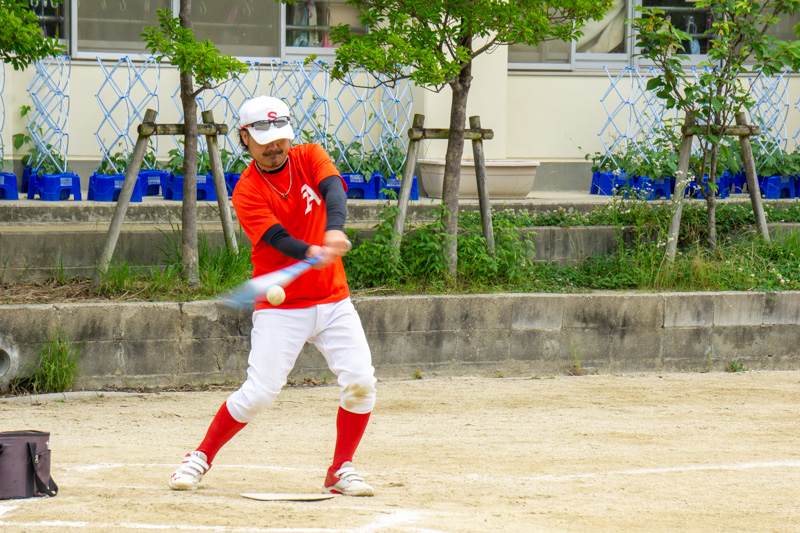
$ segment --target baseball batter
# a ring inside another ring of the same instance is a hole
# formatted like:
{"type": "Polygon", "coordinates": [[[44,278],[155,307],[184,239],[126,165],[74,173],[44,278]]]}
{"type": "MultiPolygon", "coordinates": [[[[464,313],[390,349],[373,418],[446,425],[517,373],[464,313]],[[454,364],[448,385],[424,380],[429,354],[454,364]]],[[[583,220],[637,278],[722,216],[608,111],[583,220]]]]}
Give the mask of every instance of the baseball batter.
{"type": "Polygon", "coordinates": [[[346,216],[346,185],[325,150],[318,144],[290,145],[294,136],[289,109],[283,101],[267,95],[245,101],[240,110],[240,140],[253,157],[253,162],[242,174],[231,198],[239,221],[252,244],[253,275],[257,276],[278,270],[302,259],[322,254],[322,260],[310,271],[286,287],[284,301],[278,305],[269,304],[266,294],[256,298],[246,380],[239,389],[227,398],[212,421],[201,444],[186,456],[168,482],[173,490],[195,490],[221,448],[263,409],[273,403],[286,381],[306,341],[316,344],[340,385],[340,401],[336,423],[337,433],[333,460],[323,485],[323,492],[355,496],[373,496],[374,490],[358,474],[351,461],[366,428],[376,397],[374,370],[370,352],[360,320],[352,304],[341,258],[351,247],[343,230],[346,216]]]}

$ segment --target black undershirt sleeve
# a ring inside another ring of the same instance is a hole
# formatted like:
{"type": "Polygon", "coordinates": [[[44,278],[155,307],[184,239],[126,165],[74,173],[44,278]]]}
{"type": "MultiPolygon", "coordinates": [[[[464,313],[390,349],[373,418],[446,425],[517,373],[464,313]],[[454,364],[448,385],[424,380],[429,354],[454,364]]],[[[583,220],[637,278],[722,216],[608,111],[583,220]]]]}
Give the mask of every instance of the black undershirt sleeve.
{"type": "MultiPolygon", "coordinates": [[[[326,230],[343,230],[346,217],[346,195],[339,176],[335,175],[324,179],[319,186],[320,192],[326,204],[327,223],[326,230]]],[[[275,224],[268,229],[262,237],[262,241],[271,246],[288,257],[299,260],[305,259],[307,251],[310,245],[298,239],[292,237],[281,224],[275,224]]]]}
{"type": "Polygon", "coordinates": [[[333,175],[326,178],[320,182],[319,189],[326,204],[327,223],[326,230],[337,230],[344,231],[344,226],[346,219],[346,195],[342,181],[338,175],[333,175]]]}

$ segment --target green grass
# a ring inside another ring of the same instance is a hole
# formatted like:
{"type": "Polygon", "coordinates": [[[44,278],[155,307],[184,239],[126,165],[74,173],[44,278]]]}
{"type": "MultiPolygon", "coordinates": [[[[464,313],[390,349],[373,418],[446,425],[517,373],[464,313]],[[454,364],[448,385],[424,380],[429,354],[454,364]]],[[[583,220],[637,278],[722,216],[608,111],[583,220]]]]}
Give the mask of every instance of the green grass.
{"type": "Polygon", "coordinates": [[[39,394],[57,392],[71,391],[80,372],[78,361],[81,349],[80,344],[74,342],[68,333],[58,330],[51,333],[45,340],[39,352],[38,362],[33,366],[29,377],[15,379],[11,386],[12,392],[16,394],[23,393],[39,394]]]}
{"type": "MultiPolygon", "coordinates": [[[[250,249],[240,243],[236,252],[230,250],[224,245],[212,246],[204,236],[198,242],[199,259],[200,287],[191,288],[181,277],[181,266],[180,235],[176,231],[172,237],[168,237],[168,245],[160,249],[164,254],[164,268],[145,268],[127,263],[111,264],[98,292],[109,297],[120,296],[137,297],[145,300],[162,301],[181,301],[210,298],[248,279],[252,273],[252,266],[250,262],[250,249]]],[[[237,242],[241,242],[240,235],[237,242]]]]}
{"type": "MultiPolygon", "coordinates": [[[[344,258],[351,290],[363,294],[444,294],[519,292],[574,293],[602,290],[639,291],[765,291],[800,290],[800,232],[776,233],[768,244],[753,233],[754,218],[749,203],[719,203],[717,211],[718,244],[713,252],[706,247],[707,220],[704,202],[685,203],[677,257],[671,268],[665,264],[665,237],[670,217],[669,204],[615,199],[606,206],[599,206],[587,214],[571,213],[561,208],[542,213],[495,211],[493,215],[496,249],[494,257],[487,255],[478,212],[460,212],[458,276],[454,279],[447,278],[443,249],[444,237],[440,206],[433,222],[406,233],[400,253],[391,247],[393,217],[398,209],[388,204],[374,233],[344,258]],[[619,252],[604,256],[593,256],[571,266],[532,261],[533,245],[518,229],[554,225],[565,227],[599,225],[619,227],[619,252]],[[622,229],[629,228],[624,239],[622,229]]],[[[127,264],[112,265],[99,292],[111,297],[124,295],[146,300],[177,301],[211,298],[251,277],[250,249],[241,245],[237,254],[203,240],[199,244],[201,287],[192,289],[181,280],[180,231],[175,229],[162,249],[164,260],[162,268],[146,269],[127,264]]],[[[764,204],[768,222],[800,222],[800,202],[783,201],[764,204]]]]}
{"type": "Polygon", "coordinates": [[[744,372],[749,370],[743,366],[739,361],[730,361],[726,367],[726,371],[733,373],[740,372],[744,372]]]}

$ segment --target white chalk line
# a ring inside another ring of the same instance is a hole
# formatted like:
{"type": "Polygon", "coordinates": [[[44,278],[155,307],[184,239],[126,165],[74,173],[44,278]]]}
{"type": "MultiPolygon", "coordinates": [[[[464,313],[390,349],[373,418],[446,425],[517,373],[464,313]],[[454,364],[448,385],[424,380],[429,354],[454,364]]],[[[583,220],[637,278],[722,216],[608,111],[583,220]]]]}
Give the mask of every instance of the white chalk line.
{"type": "MultiPolygon", "coordinates": [[[[727,464],[712,464],[624,470],[587,473],[565,474],[559,475],[553,474],[519,477],[519,481],[568,481],[578,479],[588,479],[613,476],[630,476],[699,471],[708,471],[725,470],[734,471],[761,468],[777,468],[781,467],[792,468],[800,467],[800,460],[784,460],[780,461],[750,462],[727,464]]],[[[140,463],[102,463],[91,465],[75,466],[67,468],[68,471],[92,471],[106,469],[131,467],[138,468],[170,468],[176,466],[172,464],[140,463]]],[[[223,469],[241,469],[308,472],[320,473],[326,470],[318,468],[302,468],[267,465],[231,465],[221,464],[216,468],[223,469]]],[[[481,480],[490,477],[482,474],[475,473],[462,476],[470,480],[481,480]]],[[[367,472],[361,472],[365,475],[371,475],[367,472]]]]}
{"type": "MultiPolygon", "coordinates": [[[[371,522],[357,529],[321,528],[270,528],[248,527],[209,526],[178,524],[116,523],[96,523],[85,521],[62,521],[19,522],[3,520],[1,516],[16,509],[20,505],[0,505],[0,525],[35,528],[43,527],[86,528],[148,530],[157,530],[172,529],[192,531],[206,531],[238,533],[250,532],[259,533],[334,533],[342,531],[368,533],[417,521],[426,513],[414,510],[398,510],[372,509],[381,515],[371,522]]],[[[163,467],[173,467],[174,465],[151,463],[101,463],[99,464],[74,466],[66,469],[73,471],[82,472],[129,467],[140,468],[163,467]]],[[[241,468],[286,471],[324,472],[325,470],[317,468],[303,468],[249,465],[219,465],[228,468],[241,468]]]]}
{"type": "Polygon", "coordinates": [[[5,514],[9,512],[14,510],[20,506],[18,505],[12,505],[0,504],[0,517],[5,514]]]}
{"type": "Polygon", "coordinates": [[[368,533],[381,530],[387,528],[418,521],[423,515],[421,511],[403,510],[398,510],[387,515],[382,516],[370,523],[353,531],[360,533],[368,533]]]}
{"type": "MultiPolygon", "coordinates": [[[[519,479],[525,481],[568,481],[578,479],[588,479],[615,476],[630,476],[703,471],[732,471],[762,468],[793,468],[800,467],[800,460],[787,460],[785,461],[756,462],[710,465],[696,465],[615,471],[558,475],[545,475],[524,477],[519,479]]],[[[477,474],[467,476],[478,478],[483,477],[477,474]]]]}
{"type": "Polygon", "coordinates": [[[9,526],[35,528],[46,527],[74,528],[78,529],[88,527],[106,530],[128,529],[135,530],[173,530],[196,531],[206,531],[230,533],[244,533],[248,532],[259,533],[334,533],[348,531],[342,529],[320,528],[269,528],[247,527],[211,526],[179,524],[120,523],[96,523],[85,521],[62,521],[16,522],[0,520],[0,526],[9,526]]]}
{"type": "Polygon", "coordinates": [[[73,528],[77,529],[89,527],[111,530],[121,529],[144,530],[164,530],[173,529],[191,531],[206,531],[232,533],[331,533],[344,532],[369,533],[391,527],[399,526],[417,521],[422,518],[425,513],[418,511],[400,509],[386,514],[386,511],[382,511],[383,516],[357,529],[350,527],[345,529],[335,528],[306,528],[302,527],[292,528],[281,527],[277,528],[270,528],[246,526],[211,526],[180,524],[167,524],[133,523],[128,522],[120,523],[80,521],[52,520],[21,522],[4,520],[0,519],[0,526],[10,526],[34,528],[50,527],[73,528]]]}
{"type": "MultiPolygon", "coordinates": [[[[66,467],[66,471],[76,471],[81,472],[94,471],[108,469],[133,467],[136,468],[164,468],[173,469],[178,466],[178,463],[163,464],[153,463],[101,463],[97,464],[66,467]]],[[[242,465],[220,464],[214,463],[215,470],[232,468],[232,469],[268,470],[277,471],[312,472],[318,473],[327,471],[326,469],[309,467],[305,468],[289,467],[266,465],[242,465]]]]}

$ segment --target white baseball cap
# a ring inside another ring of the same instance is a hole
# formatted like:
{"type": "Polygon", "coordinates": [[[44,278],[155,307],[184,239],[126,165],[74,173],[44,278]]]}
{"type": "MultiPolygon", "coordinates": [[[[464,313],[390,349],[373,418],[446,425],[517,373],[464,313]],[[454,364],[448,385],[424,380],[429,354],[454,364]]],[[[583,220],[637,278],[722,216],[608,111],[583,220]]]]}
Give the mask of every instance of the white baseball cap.
{"type": "Polygon", "coordinates": [[[248,100],[240,107],[239,114],[242,128],[247,128],[248,132],[258,144],[265,145],[279,139],[294,139],[295,135],[289,121],[280,127],[271,121],[282,118],[290,119],[290,110],[284,101],[274,97],[262,95],[248,100]]]}

